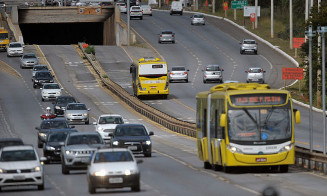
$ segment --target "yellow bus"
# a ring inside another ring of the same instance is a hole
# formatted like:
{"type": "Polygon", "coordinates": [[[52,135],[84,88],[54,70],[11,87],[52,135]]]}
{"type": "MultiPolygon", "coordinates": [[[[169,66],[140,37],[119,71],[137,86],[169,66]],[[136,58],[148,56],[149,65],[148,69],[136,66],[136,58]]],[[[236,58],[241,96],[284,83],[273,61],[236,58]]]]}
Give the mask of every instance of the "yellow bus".
{"type": "Polygon", "coordinates": [[[162,95],[164,99],[168,97],[169,91],[169,87],[168,68],[167,63],[158,58],[144,57],[133,63],[130,70],[132,74],[132,82],[134,95],[138,97],[142,96],[157,95],[162,95]]]}
{"type": "Polygon", "coordinates": [[[221,170],[229,172],[234,168],[238,166],[269,166],[282,172],[288,172],[288,166],[294,164],[295,160],[295,152],[294,123],[300,123],[300,112],[293,108],[290,92],[284,90],[270,89],[269,85],[265,84],[249,83],[227,83],[212,87],[209,91],[199,92],[196,97],[197,102],[196,117],[196,130],[198,157],[204,164],[204,168],[208,169],[221,170]]]}

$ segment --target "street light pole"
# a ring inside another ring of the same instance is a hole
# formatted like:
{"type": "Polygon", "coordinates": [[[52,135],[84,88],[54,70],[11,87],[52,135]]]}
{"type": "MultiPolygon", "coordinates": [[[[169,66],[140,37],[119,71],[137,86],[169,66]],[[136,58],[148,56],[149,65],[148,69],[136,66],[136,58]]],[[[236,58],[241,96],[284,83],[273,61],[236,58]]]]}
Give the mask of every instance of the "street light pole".
{"type": "Polygon", "coordinates": [[[130,46],[130,0],[127,0],[127,46],[130,46]]]}
{"type": "Polygon", "coordinates": [[[305,31],[306,36],[309,37],[309,93],[310,105],[309,116],[309,120],[310,138],[310,152],[314,151],[313,150],[313,132],[312,115],[312,37],[314,37],[316,33],[316,32],[312,30],[312,25],[309,25],[309,27],[308,31],[305,31]]]}

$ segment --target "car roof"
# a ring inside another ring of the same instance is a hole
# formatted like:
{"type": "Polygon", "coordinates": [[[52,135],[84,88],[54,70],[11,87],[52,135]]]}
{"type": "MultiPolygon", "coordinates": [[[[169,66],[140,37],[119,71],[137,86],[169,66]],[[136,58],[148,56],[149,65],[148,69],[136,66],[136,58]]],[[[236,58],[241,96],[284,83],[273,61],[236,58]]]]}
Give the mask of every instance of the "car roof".
{"type": "Polygon", "coordinates": [[[248,39],[243,39],[243,41],[255,41],[257,40],[251,39],[246,38],[248,39]]]}
{"type": "Polygon", "coordinates": [[[46,67],[48,66],[44,64],[36,64],[38,65],[34,65],[34,67],[43,67],[41,66],[46,67]]]}
{"type": "Polygon", "coordinates": [[[6,146],[2,148],[2,151],[6,151],[9,150],[7,151],[16,150],[34,150],[34,147],[31,145],[18,145],[16,146],[6,146]]]}
{"type": "Polygon", "coordinates": [[[260,67],[250,67],[252,68],[248,68],[251,69],[263,69],[260,67]]]}
{"type": "Polygon", "coordinates": [[[133,123],[131,124],[118,124],[117,127],[120,126],[141,126],[146,127],[144,126],[146,125],[137,123],[133,123]]]}
{"type": "Polygon", "coordinates": [[[37,71],[36,73],[41,73],[43,72],[52,73],[48,70],[39,70],[41,71],[37,71]]]}
{"type": "Polygon", "coordinates": [[[161,33],[173,33],[173,31],[168,30],[165,30],[161,31],[161,33]]]}
{"type": "Polygon", "coordinates": [[[54,119],[48,119],[42,120],[42,124],[43,122],[56,121],[66,121],[67,123],[67,120],[62,118],[58,118],[54,119]]]}
{"type": "Polygon", "coordinates": [[[74,103],[69,103],[66,105],[86,105],[86,104],[78,102],[74,103]]]}
{"type": "Polygon", "coordinates": [[[22,55],[37,55],[34,53],[25,53],[22,55]]]}
{"type": "Polygon", "coordinates": [[[24,45],[20,42],[11,42],[8,44],[19,44],[24,45]]]}
{"type": "Polygon", "coordinates": [[[74,132],[70,133],[70,136],[81,135],[99,135],[101,137],[99,133],[96,131],[88,131],[86,132],[74,132]]]}

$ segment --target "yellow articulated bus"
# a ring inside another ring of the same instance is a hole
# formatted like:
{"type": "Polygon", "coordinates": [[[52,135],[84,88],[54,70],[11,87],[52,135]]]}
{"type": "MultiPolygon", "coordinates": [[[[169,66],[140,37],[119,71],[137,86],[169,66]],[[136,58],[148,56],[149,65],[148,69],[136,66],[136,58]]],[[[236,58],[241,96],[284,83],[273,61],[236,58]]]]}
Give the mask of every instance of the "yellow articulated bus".
{"type": "Polygon", "coordinates": [[[133,87],[134,95],[138,97],[142,96],[157,95],[161,95],[165,98],[167,98],[169,91],[169,87],[168,68],[167,63],[158,58],[146,57],[140,59],[132,64],[130,71],[132,74],[132,83],[133,87]]]}
{"type": "MultiPolygon", "coordinates": [[[[0,27],[0,49],[5,51],[7,48],[9,44],[9,39],[8,32],[5,28],[4,30],[4,27],[0,27]]],[[[1,14],[0,16],[1,18],[1,14]]]]}
{"type": "Polygon", "coordinates": [[[269,166],[282,172],[288,172],[288,166],[294,164],[295,160],[295,152],[294,123],[300,123],[300,112],[293,108],[290,93],[285,90],[270,89],[269,85],[265,84],[249,83],[228,83],[215,86],[208,91],[197,93],[196,128],[198,157],[204,162],[204,168],[208,169],[221,170],[229,172],[234,168],[238,166],[269,166]]]}

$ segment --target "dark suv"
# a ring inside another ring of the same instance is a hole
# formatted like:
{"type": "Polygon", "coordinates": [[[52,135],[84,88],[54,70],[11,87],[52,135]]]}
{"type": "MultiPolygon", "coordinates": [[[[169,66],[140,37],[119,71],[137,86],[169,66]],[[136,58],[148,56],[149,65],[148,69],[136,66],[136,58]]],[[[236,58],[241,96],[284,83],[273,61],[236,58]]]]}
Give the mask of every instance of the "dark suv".
{"type": "Polygon", "coordinates": [[[113,133],[109,133],[109,137],[110,135],[112,137],[111,142],[111,147],[126,148],[130,149],[134,154],[144,154],[145,157],[151,157],[152,147],[152,143],[150,137],[150,136],[155,134],[151,131],[149,132],[143,124],[119,124],[121,125],[117,125],[113,133]]]}
{"type": "Polygon", "coordinates": [[[76,103],[76,101],[74,97],[70,96],[59,96],[59,98],[58,96],[54,102],[53,101],[54,107],[53,105],[54,109],[54,113],[57,115],[64,115],[64,114],[67,104],[72,103],[76,103]]]}
{"type": "Polygon", "coordinates": [[[33,88],[37,88],[39,86],[43,86],[43,83],[52,83],[54,82],[54,78],[50,71],[49,71],[43,70],[45,71],[37,71],[35,74],[33,82],[33,88]]]}

